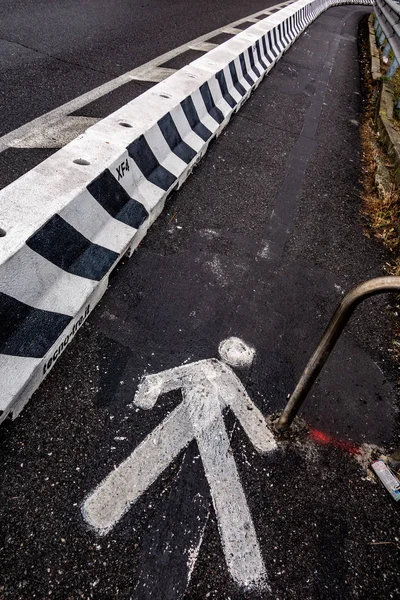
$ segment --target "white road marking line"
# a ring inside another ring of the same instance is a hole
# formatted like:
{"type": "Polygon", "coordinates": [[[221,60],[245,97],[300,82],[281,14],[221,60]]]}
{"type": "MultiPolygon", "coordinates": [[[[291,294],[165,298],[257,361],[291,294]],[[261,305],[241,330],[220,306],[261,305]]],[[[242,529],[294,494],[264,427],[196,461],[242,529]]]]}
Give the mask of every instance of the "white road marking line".
{"type": "Polygon", "coordinates": [[[221,33],[223,33],[235,35],[244,32],[242,31],[244,30],[233,27],[226,27],[222,29],[221,33]]]}
{"type": "Polygon", "coordinates": [[[164,80],[174,73],[175,73],[177,69],[168,68],[164,67],[153,67],[147,71],[139,74],[131,78],[140,81],[148,81],[158,83],[164,80]]]}
{"type": "MultiPolygon", "coordinates": [[[[153,68],[158,67],[186,51],[192,46],[202,43],[224,31],[228,28],[233,28],[237,25],[244,22],[250,18],[263,14],[275,8],[279,9],[293,2],[294,0],[288,1],[260,11],[214,30],[155,58],[142,65],[115,78],[101,85],[46,113],[10,132],[0,137],[0,153],[6,150],[23,139],[28,143],[28,139],[31,135],[35,136],[37,131],[44,130],[56,129],[58,121],[63,119],[75,111],[113,91],[153,68]]],[[[235,30],[236,34],[242,32],[242,30],[235,30]]]]}
{"type": "Polygon", "coordinates": [[[63,116],[53,123],[47,123],[44,127],[40,124],[32,128],[28,135],[19,139],[15,139],[10,143],[10,147],[15,148],[61,148],[83,133],[86,129],[100,120],[99,118],[71,116],[63,116]]]}
{"type": "MultiPolygon", "coordinates": [[[[276,448],[276,442],[262,414],[250,399],[244,387],[230,367],[216,359],[207,359],[145,377],[139,387],[133,403],[144,409],[153,409],[160,395],[175,389],[181,389],[183,401],[170,415],[143,440],[130,456],[109,474],[84,502],[82,512],[87,523],[102,535],[108,533],[127,511],[187,445],[194,439],[197,443],[210,489],[227,565],[234,580],[242,587],[269,589],[266,572],[255,529],[230,445],[223,417],[223,408],[230,407],[254,446],[262,453],[270,452],[276,448]]],[[[237,337],[221,343],[226,361],[236,364],[242,353],[240,362],[248,364],[249,356],[253,357],[254,351],[237,337]]],[[[193,558],[197,556],[198,548],[193,558]]]]}
{"type": "Polygon", "coordinates": [[[204,51],[202,52],[207,52],[217,47],[218,45],[219,44],[208,42],[200,42],[202,43],[192,44],[189,47],[189,49],[193,50],[204,51]]]}

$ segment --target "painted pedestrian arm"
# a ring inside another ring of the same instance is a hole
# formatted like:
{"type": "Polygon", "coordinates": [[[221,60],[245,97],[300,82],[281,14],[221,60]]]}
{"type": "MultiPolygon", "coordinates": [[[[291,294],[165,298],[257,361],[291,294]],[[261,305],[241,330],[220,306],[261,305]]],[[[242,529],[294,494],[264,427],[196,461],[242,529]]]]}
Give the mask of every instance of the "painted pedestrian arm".
{"type": "Polygon", "coordinates": [[[161,372],[161,373],[145,376],[140,384],[133,403],[143,409],[152,409],[161,395],[176,389],[182,389],[183,393],[192,388],[197,388],[202,381],[214,382],[218,390],[218,396],[222,408],[230,407],[258,452],[263,453],[276,449],[276,441],[266,422],[265,418],[251,400],[243,385],[230,367],[216,359],[207,359],[161,372]]]}
{"type": "Polygon", "coordinates": [[[265,418],[261,412],[252,401],[240,380],[230,368],[221,364],[221,372],[218,384],[220,401],[225,406],[229,406],[233,412],[256,449],[261,453],[266,453],[276,449],[277,445],[274,436],[269,428],[265,418]]]}
{"type": "Polygon", "coordinates": [[[140,383],[133,402],[138,407],[148,410],[154,407],[160,395],[181,388],[184,375],[187,368],[185,365],[181,367],[178,367],[155,374],[144,376],[140,383]]]}

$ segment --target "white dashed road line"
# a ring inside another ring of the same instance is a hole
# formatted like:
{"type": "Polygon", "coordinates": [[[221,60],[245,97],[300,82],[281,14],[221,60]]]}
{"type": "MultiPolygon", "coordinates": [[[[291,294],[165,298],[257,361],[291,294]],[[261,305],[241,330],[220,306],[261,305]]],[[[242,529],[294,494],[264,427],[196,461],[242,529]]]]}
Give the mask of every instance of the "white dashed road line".
{"type": "Polygon", "coordinates": [[[160,82],[176,71],[161,66],[166,62],[191,49],[198,49],[206,52],[216,46],[207,41],[220,33],[229,33],[234,34],[241,33],[242,29],[236,29],[235,26],[250,20],[256,22],[259,15],[269,15],[274,11],[293,3],[293,0],[289,0],[258,12],[210,32],[157,57],[146,63],[128,72],[93,89],[86,93],[0,137],[0,154],[9,148],[61,148],[83,132],[98,119],[86,122],[80,117],[68,116],[73,112],[117,89],[123,85],[134,80],[143,81],[160,82]]]}

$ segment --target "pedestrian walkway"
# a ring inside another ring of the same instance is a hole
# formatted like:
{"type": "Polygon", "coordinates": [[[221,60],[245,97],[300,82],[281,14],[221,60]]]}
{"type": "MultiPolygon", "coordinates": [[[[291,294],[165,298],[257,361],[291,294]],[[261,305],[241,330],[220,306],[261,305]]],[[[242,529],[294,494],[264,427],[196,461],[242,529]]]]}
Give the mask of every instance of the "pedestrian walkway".
{"type": "Polygon", "coordinates": [[[235,335],[255,351],[250,362],[236,371],[250,399],[265,416],[282,408],[343,292],[364,279],[381,275],[386,256],[380,246],[364,234],[360,193],[360,129],[362,105],[357,45],[358,23],[370,10],[360,6],[343,6],[328,10],[304,33],[271,72],[213,146],[187,183],[174,196],[133,257],[114,273],[110,289],[19,419],[0,432],[4,479],[0,491],[0,514],[5,540],[0,551],[0,597],[22,599],[53,598],[232,600],[277,598],[290,599],[396,598],[400,592],[398,557],[399,513],[383,488],[368,480],[355,455],[362,443],[384,445],[394,440],[397,372],[388,359],[391,326],[384,298],[378,298],[358,310],[301,413],[314,432],[313,440],[302,433],[298,441],[263,455],[256,452],[230,410],[226,410],[227,431],[271,588],[242,590],[231,579],[221,544],[211,496],[197,446],[194,441],[137,502],[103,539],[87,528],[79,508],[87,496],[150,435],[183,400],[178,390],[160,397],[152,410],[142,410],[133,403],[141,376],[166,372],[183,364],[216,358],[220,342],[235,335]],[[194,553],[190,541],[194,531],[202,535],[194,553]],[[335,445],[318,445],[317,440],[338,440],[335,445]]]}

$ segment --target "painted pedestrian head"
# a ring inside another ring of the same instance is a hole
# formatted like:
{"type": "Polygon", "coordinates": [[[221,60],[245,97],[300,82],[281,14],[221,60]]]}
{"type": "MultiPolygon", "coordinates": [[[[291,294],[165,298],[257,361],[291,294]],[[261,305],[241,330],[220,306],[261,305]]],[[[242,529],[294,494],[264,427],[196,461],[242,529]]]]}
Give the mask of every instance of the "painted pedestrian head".
{"type": "Polygon", "coordinates": [[[230,337],[219,344],[219,353],[222,361],[234,367],[246,367],[251,365],[253,361],[255,353],[255,350],[249,346],[242,340],[236,337],[230,337]]]}

